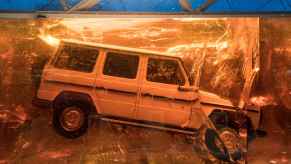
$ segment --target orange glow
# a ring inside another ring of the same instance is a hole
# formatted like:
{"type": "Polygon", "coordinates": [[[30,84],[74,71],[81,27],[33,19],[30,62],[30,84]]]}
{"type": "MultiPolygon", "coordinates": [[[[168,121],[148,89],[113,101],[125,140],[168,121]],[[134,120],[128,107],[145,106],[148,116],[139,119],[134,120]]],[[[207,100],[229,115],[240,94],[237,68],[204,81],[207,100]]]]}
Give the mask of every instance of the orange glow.
{"type": "Polygon", "coordinates": [[[54,47],[58,47],[60,42],[60,40],[50,35],[39,35],[39,38],[44,41],[49,45],[54,47]]]}
{"type": "Polygon", "coordinates": [[[260,96],[252,97],[250,100],[251,103],[257,106],[261,107],[274,104],[275,102],[274,103],[274,98],[272,96],[268,95],[266,96],[260,96]]]}
{"type": "Polygon", "coordinates": [[[219,51],[225,49],[229,47],[229,43],[226,41],[222,41],[224,42],[212,43],[195,43],[189,44],[177,45],[173,47],[168,48],[167,51],[169,53],[174,54],[181,51],[185,51],[189,50],[187,51],[197,48],[214,48],[218,50],[219,51]]]}

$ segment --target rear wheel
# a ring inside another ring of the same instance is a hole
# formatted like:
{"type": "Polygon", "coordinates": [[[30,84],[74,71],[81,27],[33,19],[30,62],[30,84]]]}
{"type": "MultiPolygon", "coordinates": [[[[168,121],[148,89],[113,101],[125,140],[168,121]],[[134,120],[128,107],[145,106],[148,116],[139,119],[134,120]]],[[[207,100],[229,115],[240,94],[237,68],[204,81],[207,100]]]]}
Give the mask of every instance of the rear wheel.
{"type": "Polygon", "coordinates": [[[65,106],[59,109],[55,109],[53,115],[53,123],[54,127],[58,133],[65,137],[70,138],[76,138],[81,136],[85,133],[87,132],[88,126],[88,118],[89,114],[88,110],[84,107],[80,105],[72,105],[68,106],[65,106]]]}

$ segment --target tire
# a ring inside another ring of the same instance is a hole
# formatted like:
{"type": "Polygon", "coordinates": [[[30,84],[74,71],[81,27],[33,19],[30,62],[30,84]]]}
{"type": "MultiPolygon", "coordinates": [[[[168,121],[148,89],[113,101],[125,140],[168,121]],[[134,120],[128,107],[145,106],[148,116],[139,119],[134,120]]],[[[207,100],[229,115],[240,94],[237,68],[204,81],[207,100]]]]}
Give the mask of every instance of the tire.
{"type": "Polygon", "coordinates": [[[222,161],[226,162],[230,161],[229,157],[229,153],[225,146],[224,147],[224,143],[220,140],[219,135],[216,130],[209,128],[205,127],[201,127],[198,135],[194,137],[194,143],[193,147],[195,151],[200,157],[201,158],[206,161],[210,161],[213,163],[217,162],[218,161],[222,161]],[[216,144],[219,143],[219,146],[216,144]]]}
{"type": "Polygon", "coordinates": [[[205,135],[205,143],[208,150],[215,158],[225,162],[229,162],[230,161],[229,157],[229,153],[226,147],[223,142],[220,138],[218,133],[215,130],[211,129],[207,129],[205,135]]]}
{"type": "Polygon", "coordinates": [[[72,139],[77,138],[83,135],[87,132],[89,121],[89,110],[85,107],[87,106],[80,104],[76,103],[74,104],[66,105],[62,105],[61,107],[54,109],[53,116],[53,125],[56,131],[56,132],[65,137],[68,138],[72,139]]]}
{"type": "Polygon", "coordinates": [[[245,147],[244,143],[241,139],[240,135],[233,129],[229,128],[223,128],[219,130],[219,136],[222,141],[223,141],[224,145],[227,149],[229,154],[232,161],[239,161],[243,159],[244,157],[244,151],[245,147]]]}
{"type": "Polygon", "coordinates": [[[201,130],[201,132],[199,136],[194,141],[194,149],[202,159],[210,161],[214,163],[218,161],[227,162],[234,162],[242,160],[243,156],[243,149],[240,147],[230,150],[230,148],[229,143],[228,143],[224,140],[223,136],[227,135],[231,135],[235,140],[239,141],[239,137],[236,131],[233,130],[228,128],[224,128],[217,131],[213,129],[207,128],[201,130]]]}
{"type": "Polygon", "coordinates": [[[222,113],[217,112],[212,114],[211,114],[210,118],[217,130],[226,129],[231,129],[238,134],[240,133],[240,130],[244,129],[248,130],[246,131],[247,139],[246,144],[249,143],[256,138],[256,132],[253,127],[251,119],[249,117],[245,117],[244,119],[244,123],[242,124],[241,125],[234,121],[235,117],[234,116],[230,118],[226,113],[220,112],[222,113]],[[221,121],[222,120],[224,121],[221,121]]]}

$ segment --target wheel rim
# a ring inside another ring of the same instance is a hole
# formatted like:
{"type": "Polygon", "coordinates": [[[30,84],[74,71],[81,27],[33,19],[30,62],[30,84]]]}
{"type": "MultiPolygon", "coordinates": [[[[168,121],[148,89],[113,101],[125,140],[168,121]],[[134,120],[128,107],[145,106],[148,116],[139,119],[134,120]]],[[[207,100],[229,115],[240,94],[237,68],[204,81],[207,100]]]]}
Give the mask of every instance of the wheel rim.
{"type": "Polygon", "coordinates": [[[242,156],[242,149],[243,149],[241,141],[239,136],[234,132],[226,129],[226,130],[221,131],[219,135],[221,140],[223,141],[224,145],[227,149],[233,161],[234,160],[241,160],[242,156]]]}
{"type": "Polygon", "coordinates": [[[241,145],[240,147],[240,142],[238,136],[232,132],[228,131],[222,131],[224,132],[220,133],[220,137],[228,151],[230,152],[228,153],[233,153],[237,150],[240,149],[241,145]]]}
{"type": "Polygon", "coordinates": [[[60,118],[60,122],[63,128],[67,131],[75,131],[79,129],[80,129],[84,122],[84,114],[80,108],[76,107],[67,107],[63,112],[60,118]]]}
{"type": "MultiPolygon", "coordinates": [[[[208,128],[206,131],[205,136],[205,142],[207,149],[210,153],[213,156],[209,156],[210,158],[214,157],[216,159],[223,161],[229,161],[229,153],[227,149],[224,144],[224,143],[221,139],[218,133],[213,129],[208,128]]],[[[212,160],[214,159],[210,159],[212,160]]]]}

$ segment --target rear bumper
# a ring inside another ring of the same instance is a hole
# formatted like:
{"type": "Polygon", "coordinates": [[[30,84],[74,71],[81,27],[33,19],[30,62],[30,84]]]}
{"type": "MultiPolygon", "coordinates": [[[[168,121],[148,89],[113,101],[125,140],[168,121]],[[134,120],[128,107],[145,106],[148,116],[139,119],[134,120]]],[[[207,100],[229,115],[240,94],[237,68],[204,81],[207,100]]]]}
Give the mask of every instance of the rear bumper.
{"type": "Polygon", "coordinates": [[[37,98],[35,98],[32,100],[32,104],[35,106],[43,108],[51,108],[52,106],[52,102],[48,100],[41,99],[37,98]]]}

